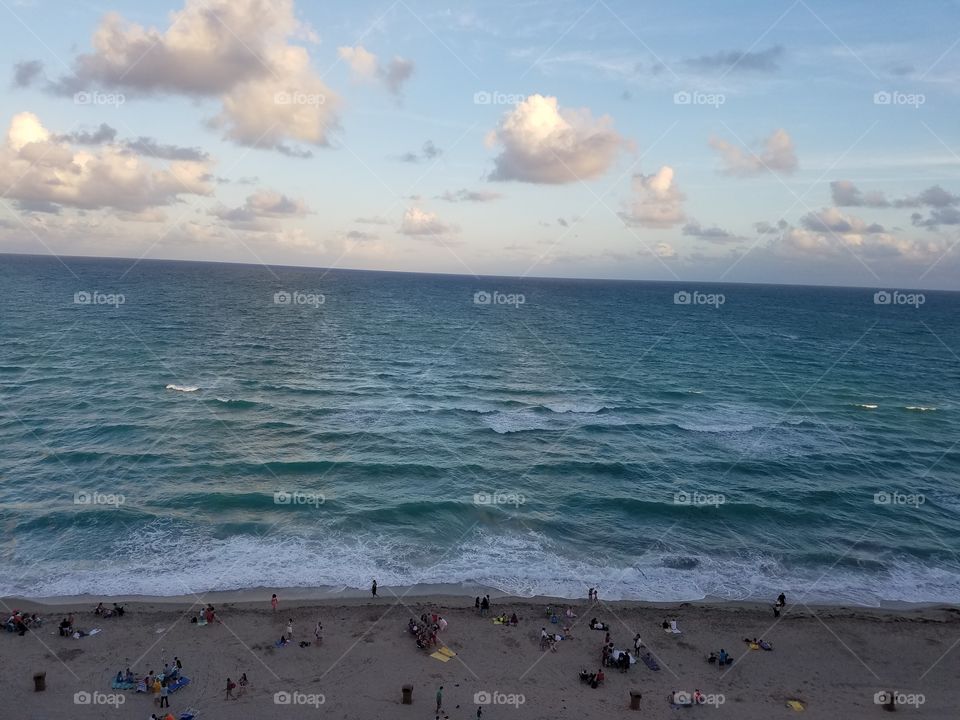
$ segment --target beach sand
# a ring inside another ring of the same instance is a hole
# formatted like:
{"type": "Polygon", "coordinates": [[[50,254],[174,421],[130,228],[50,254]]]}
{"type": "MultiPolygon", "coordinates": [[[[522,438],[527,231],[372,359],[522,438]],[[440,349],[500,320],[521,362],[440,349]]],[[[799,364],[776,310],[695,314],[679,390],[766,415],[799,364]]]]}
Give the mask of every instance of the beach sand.
{"type": "Polygon", "coordinates": [[[221,594],[192,599],[151,598],[127,603],[124,618],[98,619],[92,612],[96,600],[78,599],[49,603],[6,598],[5,606],[42,614],[45,627],[26,636],[0,632],[0,716],[6,720],[45,720],[99,718],[146,720],[157,710],[149,697],[128,690],[121,705],[75,703],[75,693],[103,693],[96,702],[110,702],[112,677],[129,667],[140,677],[179,656],[192,683],[169,698],[174,717],[188,707],[200,709],[199,720],[284,718],[434,719],[436,690],[443,685],[443,719],[476,719],[476,693],[489,693],[495,703],[483,705],[483,720],[629,717],[668,718],[692,715],[709,718],[861,718],[887,716],[874,695],[888,689],[924,703],[897,708],[904,717],[955,718],[960,714],[960,693],[955,683],[960,671],[960,612],[946,607],[883,609],[790,606],[778,621],[768,605],[723,603],[646,604],[631,602],[575,602],[571,634],[552,652],[539,650],[540,627],[558,629],[544,617],[547,604],[565,608],[570,600],[494,598],[491,614],[517,612],[519,627],[502,627],[475,613],[472,598],[457,596],[424,597],[381,588],[379,598],[290,599],[280,590],[280,610],[272,613],[267,590],[257,601],[221,594]],[[629,648],[637,631],[662,667],[655,673],[639,662],[626,674],[608,667],[605,684],[596,690],[578,681],[579,669],[597,670],[604,633],[587,628],[592,616],[609,624],[617,648],[629,648]],[[439,612],[450,624],[440,638],[457,656],[443,663],[417,648],[405,625],[423,612],[439,612]],[[699,691],[723,704],[689,709],[671,709],[666,699],[672,689],[699,691]],[[58,637],[57,623],[70,610],[80,628],[103,628],[100,634],[79,639],[58,637]],[[188,622],[200,605],[212,601],[223,623],[202,627],[188,622]],[[225,681],[246,672],[251,684],[238,700],[224,700],[225,681]],[[704,658],[723,647],[737,660],[722,671],[704,658]],[[273,646],[292,617],[295,643],[282,649],[273,646]],[[774,651],[749,650],[742,638],[758,636],[772,643],[774,651]],[[322,645],[299,648],[298,641],[311,641],[318,617],[324,622],[322,645]],[[662,619],[676,617],[683,635],[674,636],[661,631],[662,619]],[[46,691],[34,692],[33,673],[46,672],[46,691]],[[401,705],[401,687],[413,684],[413,704],[401,705]],[[639,713],[629,710],[631,689],[642,693],[639,713]],[[276,704],[275,693],[293,693],[294,704],[276,704]],[[800,713],[786,706],[788,699],[800,700],[807,708],[800,713]]]}

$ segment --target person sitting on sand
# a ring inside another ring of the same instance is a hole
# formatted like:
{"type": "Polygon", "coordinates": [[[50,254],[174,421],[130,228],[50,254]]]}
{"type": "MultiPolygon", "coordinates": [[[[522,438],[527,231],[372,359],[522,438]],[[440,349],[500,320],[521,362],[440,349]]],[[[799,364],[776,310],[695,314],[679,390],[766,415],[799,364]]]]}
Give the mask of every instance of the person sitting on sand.
{"type": "Polygon", "coordinates": [[[698,705],[706,704],[706,699],[699,689],[695,689],[693,697],[693,702],[698,705]]]}
{"type": "Polygon", "coordinates": [[[598,686],[604,682],[605,678],[602,668],[597,671],[595,678],[595,683],[594,687],[598,686]]]}
{"type": "Polygon", "coordinates": [[[126,668],[126,673],[124,677],[123,682],[129,684],[135,684],[135,677],[130,668],[126,668]]]}
{"type": "Polygon", "coordinates": [[[244,694],[245,690],[249,683],[247,678],[246,673],[242,673],[242,674],[239,680],[239,688],[237,696],[239,698],[244,694]]]}
{"type": "Polygon", "coordinates": [[[727,662],[728,656],[725,649],[721,648],[718,657],[718,664],[723,667],[727,662]]]}
{"type": "Polygon", "coordinates": [[[514,626],[518,625],[519,621],[517,614],[514,611],[510,617],[509,624],[514,626]]]}
{"type": "Polygon", "coordinates": [[[124,682],[123,677],[123,672],[119,670],[116,676],[115,681],[116,684],[120,684],[124,682]]]}
{"type": "Polygon", "coordinates": [[[125,611],[123,606],[116,604],[118,603],[113,603],[113,614],[119,617],[123,616],[125,611]]]}

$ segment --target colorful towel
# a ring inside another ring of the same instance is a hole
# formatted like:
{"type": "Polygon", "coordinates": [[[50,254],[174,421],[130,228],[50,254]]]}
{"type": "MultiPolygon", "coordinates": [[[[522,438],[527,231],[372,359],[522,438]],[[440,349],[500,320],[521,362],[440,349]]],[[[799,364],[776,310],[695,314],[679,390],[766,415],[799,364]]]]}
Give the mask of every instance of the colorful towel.
{"type": "Polygon", "coordinates": [[[181,676],[172,683],[167,686],[169,693],[173,693],[189,684],[191,682],[190,678],[185,676],[181,676]]]}
{"type": "Polygon", "coordinates": [[[112,689],[119,690],[128,690],[136,688],[136,684],[132,682],[118,682],[115,680],[113,680],[111,686],[112,689]]]}
{"type": "Polygon", "coordinates": [[[786,706],[796,711],[803,711],[805,708],[804,704],[800,701],[796,700],[789,700],[786,702],[786,706]]]}
{"type": "Polygon", "coordinates": [[[660,668],[657,662],[649,652],[641,656],[641,660],[645,663],[648,668],[653,671],[659,671],[660,668]]]}

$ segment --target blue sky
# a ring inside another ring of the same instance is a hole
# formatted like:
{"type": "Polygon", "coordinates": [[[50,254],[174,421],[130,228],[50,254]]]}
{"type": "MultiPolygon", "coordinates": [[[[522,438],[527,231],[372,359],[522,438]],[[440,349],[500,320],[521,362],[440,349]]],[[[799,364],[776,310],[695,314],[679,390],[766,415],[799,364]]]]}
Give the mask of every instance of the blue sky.
{"type": "Polygon", "coordinates": [[[960,3],[895,4],[810,2],[644,3],[611,1],[444,4],[406,1],[343,4],[254,0],[92,4],[5,0],[0,6],[0,62],[8,72],[0,118],[5,130],[0,156],[0,251],[212,260],[459,273],[960,288],[960,140],[957,121],[960,95],[960,3]]]}

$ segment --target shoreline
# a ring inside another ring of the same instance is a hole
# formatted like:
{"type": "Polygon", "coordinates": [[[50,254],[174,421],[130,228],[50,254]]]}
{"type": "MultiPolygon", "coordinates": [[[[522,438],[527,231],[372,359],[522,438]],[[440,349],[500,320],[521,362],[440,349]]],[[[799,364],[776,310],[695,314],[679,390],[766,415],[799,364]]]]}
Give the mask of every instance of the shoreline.
{"type": "MultiPolygon", "coordinates": [[[[0,602],[11,608],[31,604],[52,608],[91,604],[129,603],[140,606],[155,605],[173,607],[197,605],[208,603],[237,606],[269,604],[271,594],[275,593],[286,602],[302,605],[343,606],[388,604],[407,598],[417,602],[445,602],[459,608],[461,599],[465,608],[477,596],[487,595],[501,603],[524,605],[583,605],[587,599],[544,595],[518,596],[490,587],[478,585],[444,584],[425,584],[408,586],[379,586],[378,598],[372,598],[368,589],[342,587],[258,587],[174,595],[139,595],[135,594],[105,595],[34,596],[14,595],[0,597],[0,602]]],[[[665,601],[630,599],[600,600],[601,605],[623,608],[674,610],[680,608],[731,608],[769,611],[774,599],[727,599],[708,596],[700,599],[665,601]]],[[[849,602],[821,602],[801,603],[802,607],[813,609],[871,611],[881,614],[895,612],[947,611],[957,606],[936,601],[926,602],[882,601],[871,605],[849,602]]],[[[788,595],[788,602],[796,600],[788,595]]]]}

